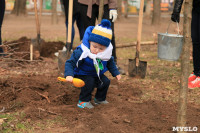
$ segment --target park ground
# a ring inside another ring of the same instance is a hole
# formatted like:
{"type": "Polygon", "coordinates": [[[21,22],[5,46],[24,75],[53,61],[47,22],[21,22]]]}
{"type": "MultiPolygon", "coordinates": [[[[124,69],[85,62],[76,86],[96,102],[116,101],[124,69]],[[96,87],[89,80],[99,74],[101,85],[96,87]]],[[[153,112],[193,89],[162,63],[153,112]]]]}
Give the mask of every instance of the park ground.
{"type": "MultiPolygon", "coordinates": [[[[58,68],[58,59],[53,55],[64,46],[66,39],[66,30],[63,16],[59,16],[58,20],[58,24],[52,25],[50,16],[42,16],[41,27],[41,38],[45,41],[42,47],[41,55],[37,60],[29,61],[29,47],[31,39],[36,39],[35,16],[17,17],[6,13],[2,29],[2,36],[4,44],[7,45],[7,51],[11,55],[0,59],[0,108],[4,109],[0,114],[0,131],[6,133],[17,132],[32,133],[169,133],[173,132],[171,128],[176,127],[178,107],[178,95],[180,87],[181,64],[181,60],[175,61],[170,61],[160,60],[157,56],[157,44],[141,46],[140,60],[148,62],[147,71],[145,79],[138,79],[129,77],[127,72],[129,63],[128,59],[135,58],[135,46],[117,48],[118,65],[126,71],[126,75],[122,75],[122,79],[118,81],[108,73],[105,74],[110,78],[111,82],[107,97],[109,104],[105,105],[95,105],[95,109],[81,109],[76,106],[79,97],[80,89],[68,83],[62,83],[56,80],[59,75],[58,68]]],[[[129,17],[128,19],[121,18],[115,22],[115,28],[116,46],[128,45],[137,41],[137,33],[138,17],[129,17]]],[[[187,123],[187,127],[198,127],[200,132],[200,90],[198,88],[188,90],[187,123]]],[[[166,32],[167,27],[170,22],[170,17],[162,17],[160,25],[152,26],[151,19],[145,17],[143,23],[142,42],[149,41],[157,41],[156,36],[158,32],[166,32]]],[[[74,43],[74,47],[78,46],[80,43],[77,29],[74,43]]],[[[171,24],[169,32],[175,33],[176,24],[171,24]]],[[[192,59],[191,61],[191,72],[192,70],[192,59]]],[[[182,21],[180,25],[182,30],[182,21]]]]}

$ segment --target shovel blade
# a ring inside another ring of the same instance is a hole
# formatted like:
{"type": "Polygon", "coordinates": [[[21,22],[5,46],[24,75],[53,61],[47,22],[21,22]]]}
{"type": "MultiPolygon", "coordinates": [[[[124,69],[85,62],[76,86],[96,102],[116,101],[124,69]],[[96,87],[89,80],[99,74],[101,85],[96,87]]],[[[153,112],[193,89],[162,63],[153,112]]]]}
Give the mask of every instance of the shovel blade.
{"type": "Polygon", "coordinates": [[[65,67],[65,63],[70,57],[72,52],[71,49],[71,43],[68,43],[67,41],[66,46],[67,50],[65,51],[59,50],[58,53],[59,53],[58,56],[58,66],[59,74],[64,75],[65,67]]]}
{"type": "Polygon", "coordinates": [[[68,55],[71,55],[71,52],[69,51],[65,51],[59,50],[58,61],[58,69],[60,74],[63,75],[64,75],[65,68],[65,64],[66,60],[67,60],[71,57],[68,55]]]}
{"type": "Polygon", "coordinates": [[[140,78],[144,79],[146,75],[147,63],[146,61],[140,61],[139,59],[139,64],[140,65],[136,66],[136,59],[129,59],[129,63],[128,70],[129,76],[132,77],[140,78]]]}
{"type": "Polygon", "coordinates": [[[32,39],[31,40],[31,44],[33,47],[33,52],[32,50],[33,54],[32,52],[33,56],[34,59],[39,59],[39,58],[41,55],[41,49],[43,48],[41,48],[44,43],[44,40],[42,39],[39,40],[36,38],[32,39]]]}

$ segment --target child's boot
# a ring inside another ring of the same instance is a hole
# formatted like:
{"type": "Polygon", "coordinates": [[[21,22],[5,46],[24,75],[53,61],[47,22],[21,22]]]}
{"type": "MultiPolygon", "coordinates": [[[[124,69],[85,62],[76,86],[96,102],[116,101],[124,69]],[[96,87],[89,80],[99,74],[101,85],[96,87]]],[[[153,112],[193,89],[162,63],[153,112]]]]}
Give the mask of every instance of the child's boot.
{"type": "Polygon", "coordinates": [[[88,109],[94,108],[94,107],[89,100],[89,102],[83,102],[79,100],[78,104],[76,105],[80,108],[90,108],[88,109]]]}
{"type": "Polygon", "coordinates": [[[95,98],[94,99],[94,103],[97,104],[107,104],[110,103],[106,100],[102,101],[100,101],[95,98]]]}

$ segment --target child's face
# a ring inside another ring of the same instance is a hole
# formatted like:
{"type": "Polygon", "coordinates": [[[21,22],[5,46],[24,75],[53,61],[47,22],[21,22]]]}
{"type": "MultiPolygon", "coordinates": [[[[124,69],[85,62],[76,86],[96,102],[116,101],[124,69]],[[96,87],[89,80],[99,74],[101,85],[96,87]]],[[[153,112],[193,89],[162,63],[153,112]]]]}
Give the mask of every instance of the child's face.
{"type": "Polygon", "coordinates": [[[90,49],[91,53],[96,54],[97,54],[104,51],[106,48],[107,47],[98,43],[92,42],[90,42],[90,49]]]}

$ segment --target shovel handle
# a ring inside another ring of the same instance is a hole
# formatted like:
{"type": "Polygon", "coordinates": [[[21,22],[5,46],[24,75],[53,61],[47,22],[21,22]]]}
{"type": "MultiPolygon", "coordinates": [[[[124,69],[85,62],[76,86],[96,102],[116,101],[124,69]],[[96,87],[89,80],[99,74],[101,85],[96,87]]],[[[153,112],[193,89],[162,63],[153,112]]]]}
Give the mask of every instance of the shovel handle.
{"type": "MultiPolygon", "coordinates": [[[[85,86],[85,82],[82,80],[77,78],[73,78],[73,82],[72,82],[75,87],[81,87],[85,86]]],[[[60,81],[66,82],[68,81],[64,78],[60,77],[56,78],[60,81]]]]}
{"type": "Polygon", "coordinates": [[[141,39],[142,28],[143,16],[144,1],[145,0],[141,0],[140,5],[139,17],[138,28],[137,38],[136,53],[136,58],[139,58],[140,47],[141,39]]]}
{"type": "Polygon", "coordinates": [[[99,4],[99,13],[98,17],[99,15],[98,20],[99,25],[100,24],[103,16],[104,6],[104,0],[101,0],[99,4]]]}
{"type": "Polygon", "coordinates": [[[37,6],[37,2],[38,1],[34,0],[34,4],[35,14],[36,24],[37,34],[40,34],[40,31],[39,24],[40,26],[38,16],[37,6]]]}
{"type": "Polygon", "coordinates": [[[56,78],[60,81],[67,82],[65,78],[60,77],[56,78]]]}
{"type": "Polygon", "coordinates": [[[70,43],[71,43],[72,29],[72,20],[73,6],[73,0],[69,0],[69,4],[68,17],[68,33],[67,42],[70,43]]]}

